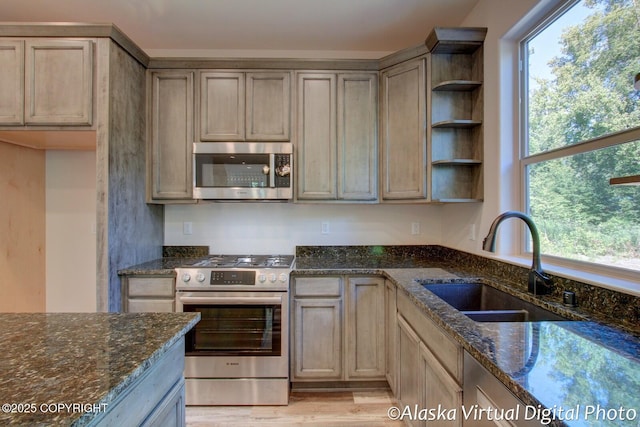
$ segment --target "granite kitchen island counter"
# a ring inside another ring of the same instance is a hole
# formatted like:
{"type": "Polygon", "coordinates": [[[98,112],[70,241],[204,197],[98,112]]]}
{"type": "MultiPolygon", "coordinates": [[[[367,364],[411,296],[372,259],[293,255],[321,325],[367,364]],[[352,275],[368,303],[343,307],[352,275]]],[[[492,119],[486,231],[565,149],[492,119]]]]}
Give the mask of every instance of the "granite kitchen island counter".
{"type": "Polygon", "coordinates": [[[76,313],[72,314],[54,313],[18,313],[14,314],[0,314],[1,329],[0,334],[0,402],[3,406],[0,415],[0,425],[98,425],[109,422],[122,425],[128,421],[130,416],[141,418],[136,425],[154,415],[158,402],[165,402],[171,391],[178,397],[172,400],[183,407],[184,401],[179,399],[179,394],[183,389],[182,368],[177,366],[184,356],[184,336],[199,320],[198,313],[76,313]],[[132,406],[125,401],[135,402],[140,384],[152,392],[145,393],[147,402],[132,406]],[[174,366],[179,375],[174,378],[169,374],[164,377],[156,372],[161,367],[164,374],[169,366],[174,366]]]}

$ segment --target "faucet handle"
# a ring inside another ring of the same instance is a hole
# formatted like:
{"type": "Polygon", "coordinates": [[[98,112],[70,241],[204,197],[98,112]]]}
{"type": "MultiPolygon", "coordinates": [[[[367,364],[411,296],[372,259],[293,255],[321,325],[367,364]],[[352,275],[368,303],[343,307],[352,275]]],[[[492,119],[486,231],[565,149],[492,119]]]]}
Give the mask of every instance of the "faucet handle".
{"type": "Polygon", "coordinates": [[[552,293],[553,289],[553,280],[547,275],[544,272],[536,270],[530,270],[528,277],[528,291],[536,295],[546,295],[552,293]]]}

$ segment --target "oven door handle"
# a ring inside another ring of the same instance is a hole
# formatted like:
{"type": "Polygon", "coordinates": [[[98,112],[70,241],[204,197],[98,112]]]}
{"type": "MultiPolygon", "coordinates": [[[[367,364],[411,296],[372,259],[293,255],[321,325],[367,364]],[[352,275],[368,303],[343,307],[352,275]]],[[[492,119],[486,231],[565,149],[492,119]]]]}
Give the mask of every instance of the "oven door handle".
{"type": "Polygon", "coordinates": [[[256,296],[248,297],[213,297],[209,296],[205,297],[181,296],[179,297],[181,304],[200,304],[223,305],[278,305],[282,304],[282,297],[254,297],[256,296]]]}

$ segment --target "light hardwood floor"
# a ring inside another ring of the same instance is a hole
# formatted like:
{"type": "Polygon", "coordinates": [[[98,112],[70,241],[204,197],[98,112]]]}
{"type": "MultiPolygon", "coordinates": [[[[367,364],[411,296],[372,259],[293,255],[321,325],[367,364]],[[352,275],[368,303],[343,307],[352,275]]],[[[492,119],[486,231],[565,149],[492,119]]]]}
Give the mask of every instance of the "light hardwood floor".
{"type": "Polygon", "coordinates": [[[391,421],[387,415],[388,408],[398,405],[389,391],[319,392],[297,392],[291,392],[289,406],[237,406],[215,407],[186,407],[186,423],[188,427],[257,426],[295,426],[316,427],[347,426],[351,427],[358,426],[366,427],[393,426],[399,427],[405,425],[400,421],[391,421]]]}

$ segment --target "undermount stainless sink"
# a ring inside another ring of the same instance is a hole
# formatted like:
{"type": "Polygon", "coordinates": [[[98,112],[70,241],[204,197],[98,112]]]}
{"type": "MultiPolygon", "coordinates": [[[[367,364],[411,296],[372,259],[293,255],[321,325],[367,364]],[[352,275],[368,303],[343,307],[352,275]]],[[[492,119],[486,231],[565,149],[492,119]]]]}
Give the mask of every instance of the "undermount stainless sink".
{"type": "Polygon", "coordinates": [[[477,322],[516,322],[539,321],[559,321],[570,320],[505,292],[481,283],[449,283],[443,284],[421,283],[424,288],[430,291],[450,305],[477,322]]]}

